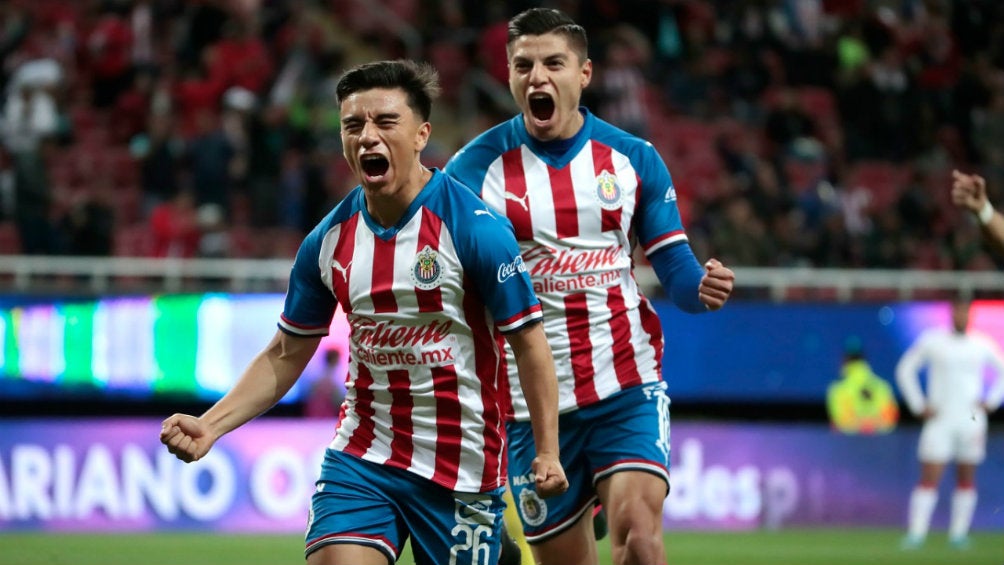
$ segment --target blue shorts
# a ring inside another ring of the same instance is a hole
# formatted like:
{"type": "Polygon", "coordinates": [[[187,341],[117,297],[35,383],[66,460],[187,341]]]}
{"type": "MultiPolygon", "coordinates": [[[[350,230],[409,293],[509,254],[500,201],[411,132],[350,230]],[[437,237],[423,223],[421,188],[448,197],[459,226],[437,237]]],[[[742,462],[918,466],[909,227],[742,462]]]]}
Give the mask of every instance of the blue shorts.
{"type": "Polygon", "coordinates": [[[464,493],[454,492],[408,471],[367,461],[329,448],[325,454],[320,476],[311,503],[306,535],[305,556],[328,544],[355,544],[376,548],[387,555],[390,564],[396,561],[406,540],[411,537],[412,550],[417,564],[478,563],[495,563],[499,556],[501,527],[505,505],[503,498],[504,487],[484,493],[464,493]]]}
{"type": "Polygon", "coordinates": [[[592,405],[560,416],[559,420],[561,460],[569,482],[569,490],[558,496],[542,499],[535,492],[531,464],[535,454],[532,430],[529,422],[511,422],[507,424],[509,443],[508,463],[510,484],[527,541],[532,544],[547,540],[570,527],[597,502],[595,484],[614,473],[628,470],[649,472],[664,478],[669,489],[670,445],[669,402],[664,381],[630,388],[592,405]]]}

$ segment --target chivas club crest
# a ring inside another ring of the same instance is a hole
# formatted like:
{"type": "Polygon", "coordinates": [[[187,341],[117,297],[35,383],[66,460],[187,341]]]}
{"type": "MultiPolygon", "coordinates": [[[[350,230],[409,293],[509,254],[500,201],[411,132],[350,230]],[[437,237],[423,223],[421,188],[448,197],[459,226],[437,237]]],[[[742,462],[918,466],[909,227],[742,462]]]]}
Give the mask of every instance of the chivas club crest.
{"type": "Polygon", "coordinates": [[[538,526],[546,519],[548,510],[546,504],[537,494],[533,489],[525,488],[519,494],[519,510],[525,522],[531,526],[538,526]]]}
{"type": "Polygon", "coordinates": [[[604,170],[600,175],[596,177],[596,196],[599,203],[602,208],[608,210],[614,210],[621,207],[622,197],[623,192],[618,184],[615,176],[604,170]]]}
{"type": "Polygon", "coordinates": [[[439,281],[442,269],[438,261],[438,253],[427,245],[416,257],[415,263],[412,268],[412,278],[417,288],[424,290],[429,290],[439,286],[439,281]]]}

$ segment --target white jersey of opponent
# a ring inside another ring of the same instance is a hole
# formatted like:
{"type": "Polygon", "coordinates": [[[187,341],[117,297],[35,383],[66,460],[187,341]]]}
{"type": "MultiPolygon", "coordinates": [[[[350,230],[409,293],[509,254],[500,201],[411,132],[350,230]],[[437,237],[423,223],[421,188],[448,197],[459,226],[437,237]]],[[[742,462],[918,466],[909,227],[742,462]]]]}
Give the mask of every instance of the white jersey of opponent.
{"type": "MultiPolygon", "coordinates": [[[[647,254],[687,241],[676,203],[676,192],[664,162],[650,143],[609,125],[583,108],[584,126],[572,139],[543,143],[528,135],[521,114],[481,134],[453,157],[444,171],[477,191],[487,205],[511,220],[536,293],[543,306],[545,330],[555,358],[559,381],[559,409],[564,412],[592,404],[630,387],[662,380],[663,331],[653,308],[642,294],[633,275],[632,249],[637,242],[647,254]]],[[[529,415],[514,373],[511,351],[507,356],[516,420],[527,420],[529,415]]]]}
{"type": "Polygon", "coordinates": [[[924,422],[917,448],[918,457],[921,461],[944,464],[954,460],[961,463],[978,464],[985,459],[987,415],[981,405],[986,405],[992,410],[997,408],[1004,397],[1004,361],[996,344],[987,336],[971,331],[960,333],[939,328],[925,331],[904,354],[896,368],[896,379],[905,401],[912,412],[919,415],[928,407],[934,415],[924,422]],[[984,395],[984,371],[991,364],[996,372],[995,385],[984,395]],[[926,395],[920,384],[919,372],[923,367],[927,368],[926,395]]]}
{"type": "Polygon", "coordinates": [[[351,193],[304,239],[293,266],[280,328],[290,334],[308,336],[326,335],[337,303],[343,309],[350,327],[349,373],[337,431],[329,447],[373,462],[404,469],[457,492],[485,492],[505,484],[504,422],[510,406],[499,335],[539,321],[542,315],[508,221],[491,213],[470,190],[436,170],[397,225],[384,229],[369,216],[361,188],[351,193]]]}
{"type": "Polygon", "coordinates": [[[938,418],[959,419],[970,418],[975,410],[983,411],[979,406],[985,402],[992,408],[999,406],[1004,396],[1004,360],[998,347],[988,336],[974,331],[963,333],[938,328],[925,331],[900,359],[896,369],[896,379],[905,401],[911,411],[919,415],[927,408],[933,410],[938,418]],[[994,366],[997,378],[989,393],[984,396],[984,372],[987,366],[994,366]],[[923,367],[927,368],[926,395],[920,384],[919,373],[923,367]]]}

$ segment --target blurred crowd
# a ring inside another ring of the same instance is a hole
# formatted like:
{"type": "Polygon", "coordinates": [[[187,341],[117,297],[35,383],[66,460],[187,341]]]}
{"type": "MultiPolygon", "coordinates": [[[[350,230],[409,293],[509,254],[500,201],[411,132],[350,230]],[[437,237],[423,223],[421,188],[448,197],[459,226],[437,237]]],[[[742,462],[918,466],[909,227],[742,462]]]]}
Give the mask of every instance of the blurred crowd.
{"type": "Polygon", "coordinates": [[[334,84],[347,66],[375,58],[411,57],[431,61],[440,72],[445,95],[433,117],[433,140],[424,157],[426,164],[440,167],[468,138],[516,112],[506,86],[506,19],[529,6],[561,7],[587,28],[596,73],[584,102],[598,115],[655,143],[673,175],[688,232],[698,257],[716,256],[729,265],[992,270],[1004,265],[984,249],[975,221],[949,204],[950,174],[954,168],[986,176],[992,201],[1000,204],[1004,175],[1004,6],[995,0],[569,0],[552,2],[481,0],[5,0],[0,7],[0,253],[257,258],[291,256],[303,235],[356,183],[341,158],[334,84]]]}

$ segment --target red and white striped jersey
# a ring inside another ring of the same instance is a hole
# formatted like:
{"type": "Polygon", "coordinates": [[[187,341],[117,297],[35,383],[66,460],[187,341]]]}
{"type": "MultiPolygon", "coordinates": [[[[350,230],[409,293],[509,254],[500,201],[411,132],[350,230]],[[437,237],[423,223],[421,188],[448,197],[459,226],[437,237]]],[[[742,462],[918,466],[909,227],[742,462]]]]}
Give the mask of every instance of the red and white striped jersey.
{"type": "Polygon", "coordinates": [[[542,317],[508,220],[490,212],[470,190],[436,170],[396,227],[383,228],[368,215],[363,192],[358,187],[305,238],[294,263],[280,328],[293,335],[326,335],[337,303],[343,308],[350,327],[350,357],[346,399],[342,405],[338,428],[330,447],[378,463],[406,469],[456,492],[482,492],[500,487],[505,480],[504,419],[510,407],[501,347],[501,333],[516,331],[542,317]]]}
{"type": "MultiPolygon", "coordinates": [[[[489,206],[511,220],[536,292],[543,306],[545,329],[558,369],[560,411],[565,412],[594,403],[626,388],[660,380],[663,345],[662,328],[653,308],[642,294],[633,275],[632,246],[638,242],[647,255],[665,247],[687,241],[676,203],[676,193],[664,162],[650,143],[616,128],[582,109],[586,122],[574,138],[543,143],[527,134],[521,114],[475,138],[449,161],[445,172],[475,189],[489,206]]],[[[516,420],[527,420],[529,415],[514,371],[509,370],[516,420]]],[[[507,362],[512,367],[511,351],[507,362]]]]}

